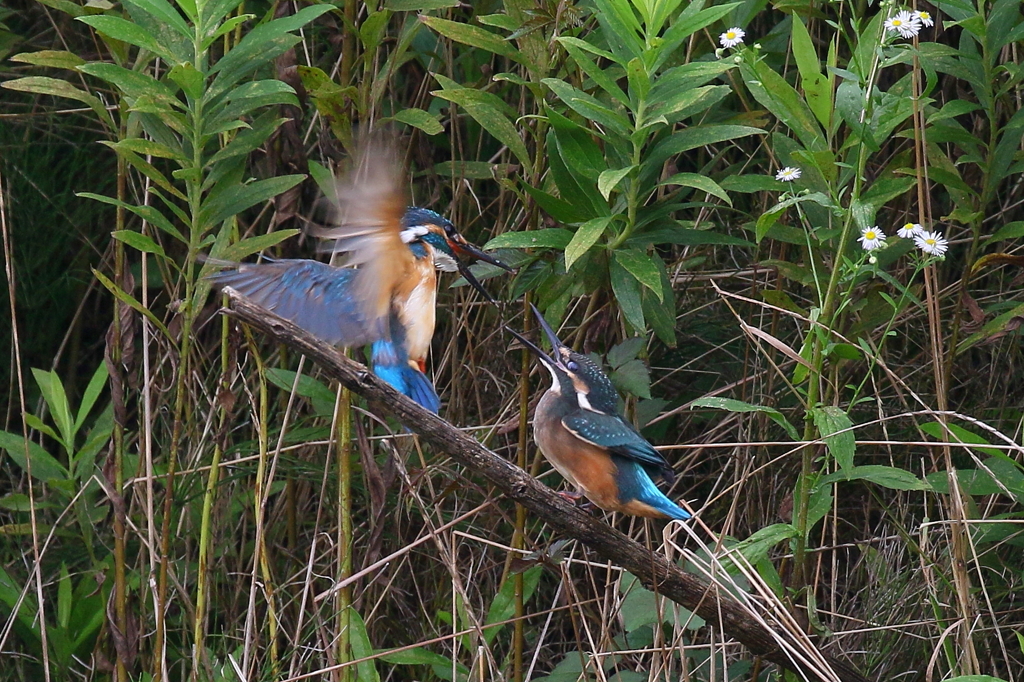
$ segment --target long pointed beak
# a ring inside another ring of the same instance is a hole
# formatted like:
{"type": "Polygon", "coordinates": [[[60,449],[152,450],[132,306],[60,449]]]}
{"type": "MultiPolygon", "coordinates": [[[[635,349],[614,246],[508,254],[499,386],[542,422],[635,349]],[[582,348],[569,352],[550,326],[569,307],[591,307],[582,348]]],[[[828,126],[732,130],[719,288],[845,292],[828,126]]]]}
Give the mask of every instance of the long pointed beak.
{"type": "Polygon", "coordinates": [[[459,259],[455,259],[458,270],[465,280],[489,302],[497,305],[497,301],[493,298],[482,284],[472,273],[468,265],[459,259]]]}
{"type": "Polygon", "coordinates": [[[467,241],[459,235],[455,237],[448,237],[449,243],[456,252],[501,268],[509,272],[514,272],[514,269],[467,241]]]}
{"type": "Polygon", "coordinates": [[[536,355],[541,362],[552,369],[559,369],[558,363],[544,352],[542,349],[520,333],[512,329],[506,325],[503,325],[506,331],[511,334],[523,344],[527,348],[536,355]]]}
{"type": "Polygon", "coordinates": [[[531,307],[541,327],[552,346],[552,354],[556,359],[560,357],[559,349],[566,347],[557,336],[554,331],[547,322],[537,307],[531,303],[531,307]]]}

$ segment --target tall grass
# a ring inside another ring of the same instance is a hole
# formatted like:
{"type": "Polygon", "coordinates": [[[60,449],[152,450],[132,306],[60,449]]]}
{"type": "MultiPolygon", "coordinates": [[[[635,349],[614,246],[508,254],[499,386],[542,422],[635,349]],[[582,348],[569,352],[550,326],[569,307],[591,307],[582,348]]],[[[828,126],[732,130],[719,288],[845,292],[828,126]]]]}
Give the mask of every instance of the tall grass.
{"type": "Polygon", "coordinates": [[[928,4],[935,25],[906,40],[884,26],[903,6],[840,2],[774,5],[597,0],[586,4],[506,1],[476,8],[424,2],[314,5],[139,0],[112,8],[48,1],[4,22],[20,53],[3,63],[2,207],[21,363],[9,362],[0,472],[0,670],[4,677],[70,679],[606,680],[752,680],[784,677],[713,629],[503,500],[500,494],[321,378],[315,368],[219,316],[198,257],[311,256],[311,244],[289,229],[310,215],[357,125],[388,122],[407,145],[415,201],[445,213],[476,243],[487,242],[520,271],[510,279],[480,270],[503,304],[489,307],[471,288],[442,286],[431,368],[448,419],[555,487],[561,482],[532,446],[527,420],[546,379],[510,350],[498,321],[524,330],[527,296],[576,348],[601,355],[631,414],[680,474],[671,494],[701,511],[692,531],[610,515],[606,520],[737,594],[746,593],[787,628],[810,634],[878,679],[1021,679],[1021,503],[1024,497],[1021,323],[1022,16],[1016,1],[928,4]],[[908,222],[942,234],[950,243],[944,258],[927,254],[895,231],[908,222]],[[887,246],[868,253],[857,238],[878,225],[887,246]],[[722,49],[718,35],[736,25],[746,31],[744,44],[722,49]],[[793,183],[773,179],[786,166],[802,170],[793,183]]]}

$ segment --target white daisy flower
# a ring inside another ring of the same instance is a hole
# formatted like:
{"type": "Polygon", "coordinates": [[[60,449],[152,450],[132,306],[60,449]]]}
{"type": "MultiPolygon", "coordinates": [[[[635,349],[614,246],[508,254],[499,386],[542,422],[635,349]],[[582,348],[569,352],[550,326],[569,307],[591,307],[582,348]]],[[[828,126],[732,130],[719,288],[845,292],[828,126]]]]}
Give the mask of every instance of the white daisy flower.
{"type": "Polygon", "coordinates": [[[919,224],[907,223],[898,230],[898,236],[907,239],[911,239],[924,232],[923,226],[919,224]]]}
{"type": "Polygon", "coordinates": [[[944,255],[948,249],[948,241],[938,232],[929,232],[925,231],[915,237],[915,243],[924,253],[940,257],[944,255]]]}
{"type": "Polygon", "coordinates": [[[917,11],[912,13],[923,25],[925,27],[931,27],[935,24],[929,12],[923,11],[917,11]]]}
{"type": "Polygon", "coordinates": [[[876,226],[872,228],[867,228],[861,231],[861,236],[859,240],[862,244],[863,249],[867,251],[871,251],[885,246],[886,235],[876,226]]]}
{"type": "Polygon", "coordinates": [[[745,33],[741,28],[735,27],[728,30],[720,35],[720,42],[723,48],[731,48],[736,46],[742,44],[745,33]]]}
{"type": "Polygon", "coordinates": [[[778,171],[775,177],[776,181],[791,182],[800,178],[802,173],[801,169],[797,167],[784,167],[778,171]]]}
{"type": "Polygon", "coordinates": [[[910,12],[904,10],[889,18],[884,25],[887,30],[898,33],[902,38],[912,38],[918,35],[921,29],[921,22],[919,18],[910,12]]]}

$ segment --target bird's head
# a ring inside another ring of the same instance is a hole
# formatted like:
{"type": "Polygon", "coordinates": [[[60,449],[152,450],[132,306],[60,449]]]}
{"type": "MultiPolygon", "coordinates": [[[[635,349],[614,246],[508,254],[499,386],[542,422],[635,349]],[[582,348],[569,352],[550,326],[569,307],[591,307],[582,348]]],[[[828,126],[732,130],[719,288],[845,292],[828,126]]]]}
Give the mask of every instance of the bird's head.
{"type": "Polygon", "coordinates": [[[603,371],[590,357],[574,351],[560,340],[537,308],[531,305],[540,325],[552,346],[551,355],[546,354],[541,348],[513,330],[508,330],[538,357],[552,375],[552,391],[570,395],[575,393],[578,404],[583,409],[609,414],[618,414],[618,393],[608,377],[603,371]]]}
{"type": "Polygon", "coordinates": [[[489,300],[494,300],[471,272],[463,258],[482,261],[512,272],[513,269],[469,242],[459,234],[452,222],[432,210],[421,208],[409,208],[403,217],[402,241],[409,245],[417,243],[429,245],[435,267],[443,271],[450,272],[458,271],[466,280],[472,286],[489,300]]]}

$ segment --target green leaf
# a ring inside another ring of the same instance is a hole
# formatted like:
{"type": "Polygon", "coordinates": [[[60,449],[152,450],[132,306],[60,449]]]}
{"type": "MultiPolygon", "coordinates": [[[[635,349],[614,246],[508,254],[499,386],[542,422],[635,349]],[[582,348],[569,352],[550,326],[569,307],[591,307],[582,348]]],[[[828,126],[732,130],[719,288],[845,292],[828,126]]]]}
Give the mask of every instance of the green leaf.
{"type": "Polygon", "coordinates": [[[47,50],[43,50],[29,53],[20,53],[10,57],[10,61],[25,63],[53,68],[70,69],[74,69],[85,63],[85,60],[73,53],[67,51],[47,50]]]}
{"type": "Polygon", "coordinates": [[[749,62],[745,60],[740,67],[746,84],[754,97],[794,133],[807,150],[816,151],[827,148],[825,137],[813,113],[796,91],[787,81],[763,61],[749,62]]]}
{"type": "Polygon", "coordinates": [[[174,82],[179,85],[188,97],[194,100],[200,99],[203,93],[205,82],[205,76],[189,63],[175,65],[168,73],[168,77],[174,82]]]}
{"type": "Polygon", "coordinates": [[[533,162],[526,147],[515,126],[501,110],[508,105],[499,101],[492,104],[490,100],[497,98],[489,93],[482,93],[470,88],[464,88],[438,74],[433,75],[445,89],[438,91],[431,91],[433,95],[460,105],[490,134],[500,142],[508,147],[521,163],[528,165],[533,162]]]}
{"type": "Polygon", "coordinates": [[[79,430],[93,407],[99,395],[106,385],[109,376],[107,367],[105,362],[100,362],[84,392],[82,398],[73,428],[76,433],[79,430]]]}
{"type": "Polygon", "coordinates": [[[359,27],[359,36],[365,50],[370,51],[376,50],[380,45],[386,32],[391,13],[389,9],[377,11],[370,11],[359,27]]]}
{"type": "Polygon", "coordinates": [[[523,57],[514,46],[499,35],[475,26],[432,16],[421,16],[420,21],[439,34],[461,43],[482,49],[518,62],[524,62],[523,57]]]}
{"type": "Polygon", "coordinates": [[[172,28],[185,38],[191,40],[195,38],[195,31],[190,28],[178,10],[165,0],[125,0],[129,3],[143,10],[155,18],[161,23],[172,28]]]}
{"type": "Polygon", "coordinates": [[[307,176],[300,174],[294,174],[265,179],[238,186],[228,187],[212,198],[201,210],[199,221],[204,228],[209,228],[255,205],[268,200],[290,189],[301,182],[307,176]]]}
{"type": "Polygon", "coordinates": [[[384,4],[386,8],[395,11],[414,11],[419,12],[428,11],[445,8],[456,7],[460,5],[460,0],[386,0],[384,4]]]}
{"type": "Polygon", "coordinates": [[[178,150],[153,141],[139,138],[126,138],[107,145],[117,150],[126,150],[143,155],[150,155],[159,158],[164,158],[173,159],[186,164],[190,161],[178,150]]]}
{"type": "Polygon", "coordinates": [[[69,452],[73,449],[75,435],[74,422],[65,390],[59,376],[55,373],[32,367],[32,373],[49,408],[52,417],[58,429],[69,452]]]}
{"type": "Polygon", "coordinates": [[[982,243],[983,248],[1000,241],[1017,239],[1024,236],[1024,221],[1014,221],[1004,225],[982,243]]]}
{"type": "Polygon", "coordinates": [[[565,265],[567,272],[576,261],[586,253],[599,239],[613,218],[610,215],[589,220],[579,227],[568,244],[565,248],[565,265]]]}
{"type": "Polygon", "coordinates": [[[607,71],[599,67],[591,58],[584,54],[584,50],[595,52],[609,59],[615,60],[611,54],[599,49],[576,37],[563,36],[556,39],[573,58],[580,67],[590,78],[610,96],[621,104],[627,105],[631,102],[628,97],[621,89],[607,71]]]}
{"type": "Polygon", "coordinates": [[[247,33],[239,43],[209,69],[208,75],[217,74],[213,86],[207,89],[206,98],[207,102],[223,94],[244,76],[282,54],[296,44],[301,39],[289,32],[300,29],[321,15],[334,9],[333,5],[324,4],[305,7],[292,15],[261,24],[247,33]]]}
{"type": "MultiPolygon", "coordinates": [[[[202,49],[206,50],[216,41],[223,36],[235,30],[240,25],[245,22],[256,18],[255,14],[241,14],[229,18],[218,27],[215,32],[204,39],[202,43],[202,49]]],[[[183,0],[179,0],[180,5],[183,0]]],[[[204,8],[209,5],[204,5],[204,8]]]]}
{"type": "Polygon", "coordinates": [[[124,291],[100,271],[93,269],[92,273],[116,298],[127,305],[140,314],[145,315],[156,328],[161,331],[166,338],[173,343],[174,339],[171,335],[166,327],[152,312],[131,295],[124,291]]]}
{"type": "Polygon", "coordinates": [[[153,78],[147,74],[136,72],[114,64],[102,63],[88,63],[81,66],[78,70],[111,83],[124,93],[129,98],[138,99],[148,96],[154,103],[158,103],[168,110],[180,109],[184,106],[175,95],[174,91],[164,83],[153,78]]]}
{"type": "Polygon", "coordinates": [[[64,630],[68,628],[70,622],[72,603],[72,595],[73,591],[69,572],[66,563],[61,561],[60,576],[58,583],[57,614],[57,623],[60,628],[64,630]]]}
{"type": "Polygon", "coordinates": [[[121,207],[135,214],[184,243],[188,243],[186,238],[181,234],[165,216],[152,206],[137,206],[125,203],[114,198],[87,192],[79,192],[76,196],[93,199],[101,202],[121,207]]]}
{"type": "Polygon", "coordinates": [[[0,430],[0,447],[7,451],[12,460],[23,470],[28,474],[30,462],[32,478],[43,481],[64,481],[69,479],[69,474],[66,468],[55,459],[42,447],[30,440],[26,440],[23,436],[0,430]],[[26,461],[26,441],[28,451],[28,461],[26,461]]]}
{"type": "MultiPolygon", "coordinates": [[[[515,592],[516,581],[510,573],[491,602],[485,621],[485,626],[506,621],[512,618],[515,612],[516,603],[515,592]]],[[[522,600],[524,604],[532,597],[539,583],[543,570],[542,566],[538,565],[530,568],[522,573],[523,587],[522,600]]],[[[488,645],[492,644],[502,628],[493,627],[484,630],[484,638],[488,645]]]]}
{"type": "Polygon", "coordinates": [[[613,368],[618,368],[630,360],[636,358],[646,344],[646,338],[638,336],[627,339],[613,347],[607,354],[607,358],[609,365],[613,368]]]}
{"type": "MultiPolygon", "coordinates": [[[[975,445],[992,445],[988,440],[964,428],[954,424],[948,424],[944,426],[938,421],[921,425],[921,430],[941,442],[960,443],[975,445]],[[947,427],[950,435],[945,435],[947,427]]],[[[1000,457],[1004,454],[997,449],[977,447],[977,451],[993,457],[1000,457]]]]}
{"type": "Polygon", "coordinates": [[[703,4],[695,2],[689,4],[688,8],[681,13],[676,20],[663,35],[659,53],[650,67],[652,73],[660,69],[664,62],[676,55],[679,47],[687,38],[731,13],[739,7],[742,3],[728,3],[704,9],[700,9],[703,4]]]}
{"type": "Polygon", "coordinates": [[[616,260],[624,268],[639,282],[649,289],[662,301],[664,301],[660,273],[651,256],[635,248],[616,250],[615,255],[616,260]]]}
{"type": "Polygon", "coordinates": [[[705,175],[694,173],[677,173],[659,184],[662,185],[675,185],[691,187],[715,196],[723,200],[730,206],[732,206],[731,200],[723,188],[717,183],[705,175]]]}
{"type": "Polygon", "coordinates": [[[637,167],[632,165],[625,168],[614,170],[610,169],[602,171],[599,176],[597,182],[598,189],[604,198],[608,200],[612,191],[619,183],[624,178],[637,167]]]}
{"type": "Polygon", "coordinates": [[[575,235],[565,228],[546,228],[539,230],[509,232],[499,235],[489,241],[483,246],[483,250],[491,250],[501,248],[515,248],[519,249],[532,248],[544,248],[565,249],[575,235]]]}
{"type": "Polygon", "coordinates": [[[731,175],[721,179],[720,185],[723,189],[730,192],[745,193],[754,193],[764,191],[780,191],[784,189],[784,183],[779,182],[769,175],[731,175]]]}
{"type": "Polygon", "coordinates": [[[739,413],[760,412],[765,414],[777,424],[783,427],[789,437],[794,441],[801,440],[795,427],[787,420],[783,414],[776,409],[765,406],[756,405],[733,399],[717,397],[704,397],[691,402],[691,408],[702,407],[720,409],[739,413]]]}
{"type": "Polygon", "coordinates": [[[737,543],[732,549],[737,550],[752,564],[756,564],[768,557],[768,552],[775,546],[781,542],[797,537],[799,533],[793,525],[785,523],[778,523],[761,528],[743,540],[737,543]]]}
{"type": "Polygon", "coordinates": [[[825,406],[811,409],[814,423],[825,442],[828,449],[843,471],[847,472],[852,469],[856,445],[852,422],[846,412],[835,406],[825,406]]]}
{"type": "Polygon", "coordinates": [[[638,103],[646,100],[651,88],[650,78],[641,58],[634,58],[627,63],[626,68],[627,78],[631,99],[634,102],[638,103]]]}
{"type": "Polygon", "coordinates": [[[348,610],[349,634],[349,643],[353,659],[369,659],[355,665],[356,675],[359,682],[380,682],[380,678],[375,666],[374,660],[370,657],[374,654],[363,619],[355,608],[349,606],[348,610]]]}
{"type": "Polygon", "coordinates": [[[297,394],[310,400],[317,415],[330,416],[334,414],[336,399],[336,393],[319,381],[308,375],[300,375],[296,386],[295,382],[296,372],[279,368],[268,368],[265,372],[266,377],[269,382],[286,392],[291,392],[293,385],[297,394]]]}
{"type": "Polygon", "coordinates": [[[670,157],[704,146],[730,141],[750,135],[765,134],[764,130],[747,126],[709,124],[687,128],[677,132],[660,142],[651,150],[648,163],[659,165],[670,157]]]}
{"type": "Polygon", "coordinates": [[[142,252],[151,253],[161,256],[166,256],[163,248],[148,236],[132,230],[121,230],[110,233],[112,237],[142,252]]]}
{"type": "Polygon", "coordinates": [[[633,131],[633,127],[627,118],[621,114],[609,108],[592,96],[559,79],[551,78],[544,78],[541,82],[550,89],[567,105],[585,118],[592,119],[598,123],[609,128],[622,137],[627,138],[633,131]]]}
{"type": "Polygon", "coordinates": [[[98,98],[91,94],[75,87],[63,80],[46,77],[32,76],[3,82],[0,86],[10,90],[62,97],[82,102],[91,108],[105,125],[113,127],[112,120],[102,103],[98,98]]]}
{"type": "Polygon", "coordinates": [[[706,110],[726,97],[733,90],[728,86],[715,85],[682,90],[675,90],[665,93],[659,88],[652,91],[655,95],[663,95],[662,99],[651,101],[645,120],[653,120],[660,117],[673,122],[706,110]]]}
{"type": "Polygon", "coordinates": [[[162,44],[148,31],[138,24],[120,17],[111,15],[94,15],[90,16],[81,16],[76,19],[90,26],[99,32],[109,37],[122,41],[149,51],[165,60],[172,65],[178,63],[178,59],[172,50],[162,44]]]}
{"type": "Polygon", "coordinates": [[[218,259],[238,262],[252,254],[262,251],[298,234],[301,230],[295,229],[287,229],[247,238],[229,246],[219,255],[218,259]]]}
{"type": "Polygon", "coordinates": [[[645,399],[651,399],[650,388],[651,383],[649,371],[645,364],[640,359],[634,359],[626,362],[612,372],[610,378],[613,383],[620,391],[645,399]]]}
{"type": "Polygon", "coordinates": [[[646,327],[642,304],[640,284],[634,276],[627,271],[619,261],[617,252],[616,258],[612,259],[609,268],[609,273],[613,292],[627,322],[637,331],[644,332],[646,327]]]}
{"type": "Polygon", "coordinates": [[[328,199],[333,200],[336,190],[334,176],[330,170],[315,160],[310,160],[309,165],[310,176],[313,178],[320,190],[328,199]]]}
{"type": "Polygon", "coordinates": [[[27,413],[24,416],[26,423],[29,428],[33,429],[49,436],[56,441],[67,450],[69,449],[67,444],[61,436],[53,429],[33,414],[27,413]]]}
{"type": "Polygon", "coordinates": [[[844,481],[862,480],[874,483],[888,489],[909,491],[914,490],[931,490],[932,486],[927,481],[923,481],[910,472],[899,468],[881,465],[861,465],[833,473],[822,478],[822,483],[829,484],[844,481]]]}
{"type": "Polygon", "coordinates": [[[437,116],[419,108],[408,108],[400,111],[390,118],[396,121],[412,126],[431,136],[439,134],[444,130],[443,126],[438,120],[437,116]]]}
{"type": "Polygon", "coordinates": [[[826,78],[821,72],[819,60],[810,36],[800,16],[794,12],[792,16],[792,45],[794,57],[801,77],[801,83],[808,106],[823,127],[830,127],[832,104],[831,100],[832,90],[830,79],[826,78]]]}

